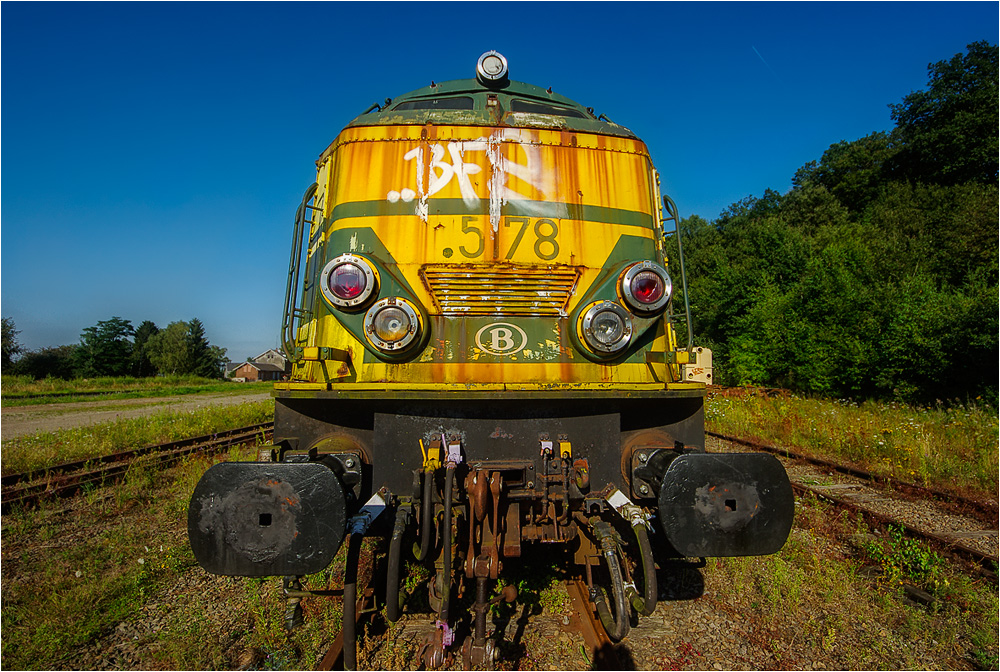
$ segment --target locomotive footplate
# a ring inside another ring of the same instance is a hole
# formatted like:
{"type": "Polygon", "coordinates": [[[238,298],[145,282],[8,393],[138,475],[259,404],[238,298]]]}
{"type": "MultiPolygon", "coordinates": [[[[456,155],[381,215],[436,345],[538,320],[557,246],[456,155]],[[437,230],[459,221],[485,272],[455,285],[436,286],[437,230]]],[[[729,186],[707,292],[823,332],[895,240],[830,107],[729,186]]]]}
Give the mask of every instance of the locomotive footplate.
{"type": "Polygon", "coordinates": [[[726,557],[777,553],[786,541],[791,528],[794,509],[794,498],[791,485],[783,466],[774,456],[763,454],[717,454],[693,453],[680,456],[671,461],[663,474],[658,498],[660,523],[667,537],[677,551],[688,557],[726,557]]]}
{"type": "Polygon", "coordinates": [[[189,539],[197,562],[208,572],[228,576],[271,576],[311,574],[322,570],[332,561],[344,538],[347,518],[345,491],[335,472],[321,463],[278,463],[226,462],[213,465],[198,482],[190,503],[188,521],[189,539]]]}

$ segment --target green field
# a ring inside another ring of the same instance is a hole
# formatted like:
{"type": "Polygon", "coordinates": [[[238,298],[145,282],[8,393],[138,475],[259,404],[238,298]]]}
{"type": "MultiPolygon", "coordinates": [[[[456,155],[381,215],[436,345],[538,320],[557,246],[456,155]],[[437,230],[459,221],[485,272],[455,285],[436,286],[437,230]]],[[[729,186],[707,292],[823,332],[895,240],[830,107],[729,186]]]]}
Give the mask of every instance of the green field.
{"type": "Polygon", "coordinates": [[[4,406],[15,406],[115,399],[142,398],[209,393],[242,394],[254,391],[269,391],[273,385],[269,382],[253,383],[241,383],[189,376],[164,376],[144,378],[116,377],[65,380],[54,378],[36,380],[28,376],[3,376],[0,386],[0,400],[4,406]]]}

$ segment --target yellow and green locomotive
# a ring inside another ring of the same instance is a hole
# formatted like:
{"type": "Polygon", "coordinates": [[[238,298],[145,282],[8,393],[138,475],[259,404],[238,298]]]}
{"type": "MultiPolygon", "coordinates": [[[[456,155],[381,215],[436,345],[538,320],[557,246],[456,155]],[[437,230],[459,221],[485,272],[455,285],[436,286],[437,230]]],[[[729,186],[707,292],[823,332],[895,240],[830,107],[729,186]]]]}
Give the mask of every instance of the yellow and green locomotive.
{"type": "Polygon", "coordinates": [[[780,550],[791,527],[792,491],[780,463],[766,455],[708,455],[704,449],[704,382],[696,380],[688,316],[673,307],[674,277],[683,277],[680,247],[668,246],[667,224],[678,224],[673,202],[663,196],[647,148],[631,131],[555,92],[508,79],[505,57],[489,51],[477,61],[477,78],[433,84],[373,107],[349,123],[317,160],[316,183],[308,188],[296,215],[283,332],[284,348],[294,364],[289,379],[275,385],[275,440],[258,462],[218,464],[206,473],[192,497],[188,528],[195,555],[206,570],[225,575],[286,576],[286,594],[296,596],[297,577],[325,569],[346,537],[360,538],[376,515],[389,521],[388,617],[398,616],[398,567],[409,553],[436,567],[429,589],[442,634],[428,663],[441,663],[456,616],[449,612],[459,581],[476,582],[472,655],[480,663],[491,656],[483,629],[488,581],[499,577],[505,562],[550,543],[568,547],[576,563],[595,568],[592,595],[610,636],[624,638],[632,610],[650,614],[656,602],[656,567],[668,557],[766,554],[780,550]],[[688,338],[680,343],[675,326],[684,323],[688,338]]]}

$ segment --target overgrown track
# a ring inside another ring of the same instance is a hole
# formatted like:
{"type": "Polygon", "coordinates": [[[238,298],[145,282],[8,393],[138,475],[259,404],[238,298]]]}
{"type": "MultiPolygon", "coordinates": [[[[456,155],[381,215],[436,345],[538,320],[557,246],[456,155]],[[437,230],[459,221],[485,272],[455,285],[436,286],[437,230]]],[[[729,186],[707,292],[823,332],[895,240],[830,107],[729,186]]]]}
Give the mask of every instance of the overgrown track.
{"type": "Polygon", "coordinates": [[[270,438],[273,431],[273,421],[229,430],[213,434],[146,446],[133,450],[66,463],[28,472],[5,475],[0,480],[2,487],[2,513],[6,514],[15,507],[22,508],[33,506],[41,499],[71,496],[88,485],[97,486],[121,480],[137,460],[145,457],[145,463],[162,467],[170,465],[193,453],[211,454],[223,451],[233,446],[252,442],[259,438],[270,438]]]}
{"type": "Polygon", "coordinates": [[[590,658],[593,670],[619,670],[626,669],[622,664],[615,646],[607,634],[595,611],[595,604],[589,599],[590,591],[585,581],[579,578],[565,580],[565,585],[573,606],[573,613],[570,619],[571,627],[582,635],[585,642],[590,651],[590,658]]]}
{"type": "Polygon", "coordinates": [[[986,526],[986,530],[974,531],[953,530],[954,534],[944,535],[926,530],[902,520],[898,515],[887,515],[875,511],[862,500],[854,501],[849,497],[835,495],[829,487],[815,487],[792,480],[793,489],[800,494],[810,493],[839,507],[861,513],[870,523],[882,528],[892,526],[900,528],[909,536],[921,538],[950,553],[982,565],[995,576],[998,559],[996,552],[986,552],[963,543],[957,536],[997,536],[998,504],[971,499],[957,494],[902,481],[889,476],[877,475],[858,469],[802,454],[786,449],[742,438],[706,431],[706,435],[756,450],[770,452],[800,462],[804,462],[834,472],[875,484],[886,493],[899,493],[909,500],[933,503],[935,507],[948,511],[986,526]]]}

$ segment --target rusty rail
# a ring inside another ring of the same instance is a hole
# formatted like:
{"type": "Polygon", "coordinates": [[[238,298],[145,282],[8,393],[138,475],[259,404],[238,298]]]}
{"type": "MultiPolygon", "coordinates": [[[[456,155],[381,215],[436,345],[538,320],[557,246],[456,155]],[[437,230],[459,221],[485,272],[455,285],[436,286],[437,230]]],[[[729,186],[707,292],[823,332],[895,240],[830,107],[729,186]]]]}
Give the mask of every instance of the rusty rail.
{"type": "MultiPolygon", "coordinates": [[[[927,499],[935,499],[959,509],[964,513],[970,513],[980,522],[997,526],[997,507],[993,504],[972,499],[956,494],[898,480],[892,477],[872,474],[863,470],[802,454],[786,449],[742,438],[706,431],[707,435],[754,449],[765,451],[825,468],[850,476],[875,483],[912,496],[927,499]]],[[[904,522],[871,510],[859,504],[820,489],[797,483],[792,483],[793,490],[799,494],[811,494],[840,508],[861,514],[870,525],[886,530],[890,525],[899,528],[908,536],[925,540],[951,554],[973,562],[985,569],[986,573],[995,578],[995,569],[999,561],[997,556],[982,552],[957,541],[909,525],[904,522]]]]}
{"type": "Polygon", "coordinates": [[[900,480],[893,477],[875,474],[851,466],[838,464],[827,460],[796,452],[789,449],[775,446],[744,438],[731,436],[706,430],[705,434],[725,441],[758,450],[769,452],[792,459],[831,469],[840,473],[883,485],[908,494],[925,499],[932,498],[957,507],[973,514],[983,522],[996,522],[998,514],[998,505],[969,498],[956,493],[940,490],[900,480]]]}
{"type": "Polygon", "coordinates": [[[263,423],[213,434],[146,446],[132,450],[58,465],[28,472],[11,474],[2,477],[2,501],[0,509],[4,515],[15,507],[27,507],[35,505],[43,498],[69,497],[88,485],[97,486],[122,480],[136,461],[142,458],[148,458],[145,463],[161,467],[172,464],[193,453],[213,454],[233,446],[251,442],[260,437],[269,438],[273,432],[273,423],[263,423]]]}
{"type": "Polygon", "coordinates": [[[623,669],[616,646],[609,638],[603,626],[595,613],[589,597],[589,590],[585,582],[579,579],[571,579],[566,581],[566,585],[573,607],[573,613],[570,618],[575,630],[579,631],[583,636],[586,644],[590,651],[590,658],[593,670],[619,670],[623,669]]]}
{"type": "Polygon", "coordinates": [[[810,494],[829,502],[840,508],[861,514],[868,523],[885,530],[890,526],[898,527],[908,536],[922,539],[931,543],[954,555],[958,556],[982,566],[988,575],[996,578],[995,569],[1000,561],[999,556],[984,553],[963,544],[956,540],[943,537],[909,525],[901,521],[874,511],[855,503],[820,490],[796,483],[792,483],[793,490],[800,494],[810,494]]]}

